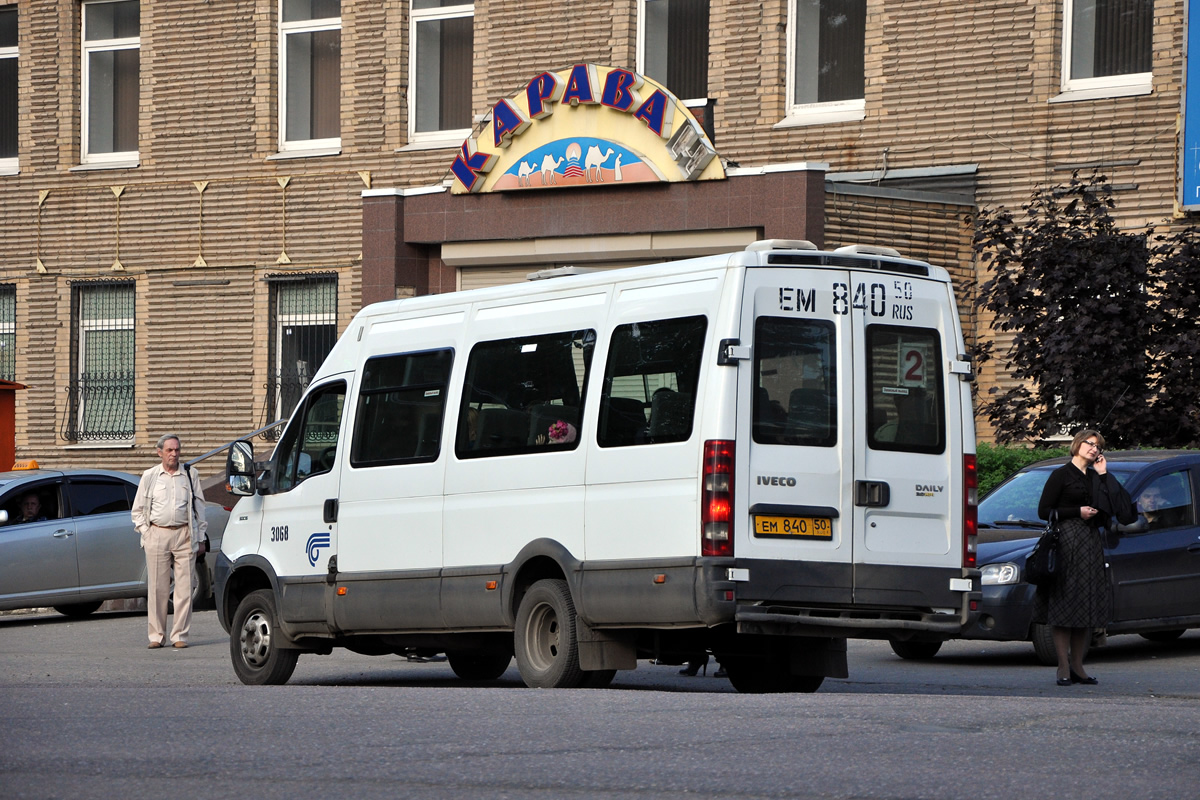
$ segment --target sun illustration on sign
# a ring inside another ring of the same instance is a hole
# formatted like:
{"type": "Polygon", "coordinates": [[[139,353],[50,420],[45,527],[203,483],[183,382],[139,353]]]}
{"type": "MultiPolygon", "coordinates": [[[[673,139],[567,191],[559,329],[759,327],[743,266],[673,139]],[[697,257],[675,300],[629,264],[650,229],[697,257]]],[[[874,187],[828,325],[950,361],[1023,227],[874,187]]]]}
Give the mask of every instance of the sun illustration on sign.
{"type": "Polygon", "coordinates": [[[656,167],[629,148],[609,140],[589,137],[577,137],[551,142],[526,154],[506,171],[496,182],[494,189],[531,189],[553,186],[592,184],[658,182],[664,180],[656,167]]]}

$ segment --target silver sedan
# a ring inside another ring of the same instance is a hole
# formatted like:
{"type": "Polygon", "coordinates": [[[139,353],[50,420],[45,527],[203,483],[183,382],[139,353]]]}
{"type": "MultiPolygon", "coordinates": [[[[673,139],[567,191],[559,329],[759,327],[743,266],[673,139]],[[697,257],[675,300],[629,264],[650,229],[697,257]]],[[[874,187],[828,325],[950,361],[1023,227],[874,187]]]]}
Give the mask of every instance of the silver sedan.
{"type": "MultiPolygon", "coordinates": [[[[30,470],[0,473],[0,610],[50,606],[71,617],[92,614],[105,600],[146,597],[146,561],[129,513],[139,480],[134,474],[103,470],[30,470]]],[[[209,539],[213,553],[218,552],[229,511],[213,502],[205,505],[209,539]]],[[[211,599],[213,554],[197,564],[193,582],[195,602],[202,605],[211,599]]]]}

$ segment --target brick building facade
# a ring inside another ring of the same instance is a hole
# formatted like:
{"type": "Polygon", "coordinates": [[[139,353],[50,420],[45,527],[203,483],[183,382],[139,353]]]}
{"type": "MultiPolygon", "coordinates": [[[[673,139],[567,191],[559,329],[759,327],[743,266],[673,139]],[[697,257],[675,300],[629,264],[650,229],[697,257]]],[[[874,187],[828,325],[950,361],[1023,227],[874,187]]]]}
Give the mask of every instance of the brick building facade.
{"type": "MultiPolygon", "coordinates": [[[[969,337],[991,335],[969,302],[977,268],[964,219],[975,206],[1020,205],[1035,185],[1065,181],[1076,168],[1101,167],[1117,188],[1117,217],[1126,228],[1190,223],[1176,213],[1185,0],[1012,0],[952,6],[930,0],[618,0],[605,4],[478,0],[223,0],[207,3],[100,0],[0,0],[0,376],[29,386],[17,395],[17,455],[48,465],[142,469],[160,431],[178,430],[193,456],[286,414],[327,347],[365,301],[477,285],[550,264],[574,263],[606,242],[622,248],[621,264],[647,257],[655,248],[628,237],[656,237],[682,253],[689,236],[713,251],[738,247],[745,237],[809,238],[823,245],[882,244],[947,267],[956,278],[969,337]],[[461,144],[498,99],[512,95],[539,72],[585,62],[623,67],[664,82],[704,120],[729,177],[720,182],[504,196],[450,195],[446,177],[461,144]],[[533,240],[549,243],[552,255],[531,257],[533,240]],[[637,213],[613,217],[614,203],[637,213]]],[[[994,362],[981,374],[981,388],[1005,381],[994,362]]]]}

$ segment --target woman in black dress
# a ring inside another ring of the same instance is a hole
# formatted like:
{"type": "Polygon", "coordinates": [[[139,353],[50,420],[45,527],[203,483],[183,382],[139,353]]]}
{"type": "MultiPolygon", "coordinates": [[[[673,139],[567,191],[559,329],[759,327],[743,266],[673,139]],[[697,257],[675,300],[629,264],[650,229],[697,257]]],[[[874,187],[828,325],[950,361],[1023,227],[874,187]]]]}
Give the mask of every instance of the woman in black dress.
{"type": "Polygon", "coordinates": [[[1126,525],[1137,518],[1128,494],[1115,477],[1107,474],[1107,463],[1103,453],[1104,439],[1097,431],[1089,429],[1076,434],[1071,445],[1072,460],[1054,471],[1045,484],[1039,504],[1039,517],[1048,520],[1052,511],[1057,511],[1059,523],[1058,558],[1058,578],[1051,588],[1038,590],[1034,619],[1051,626],[1057,658],[1057,685],[1064,686],[1074,683],[1097,684],[1098,680],[1087,675],[1083,667],[1083,654],[1092,630],[1106,626],[1111,614],[1111,597],[1106,574],[1101,528],[1106,527],[1113,516],[1126,525]]]}

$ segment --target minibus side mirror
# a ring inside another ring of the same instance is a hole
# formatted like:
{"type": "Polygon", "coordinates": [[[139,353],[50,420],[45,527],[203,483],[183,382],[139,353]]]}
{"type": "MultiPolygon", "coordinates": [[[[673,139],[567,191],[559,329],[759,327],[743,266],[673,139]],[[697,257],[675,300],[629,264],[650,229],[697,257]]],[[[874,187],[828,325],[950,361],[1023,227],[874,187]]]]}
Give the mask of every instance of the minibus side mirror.
{"type": "Polygon", "coordinates": [[[255,467],[253,453],[253,445],[245,441],[237,441],[231,445],[228,452],[226,468],[227,478],[227,487],[231,494],[242,496],[253,496],[256,492],[255,467]]]}

